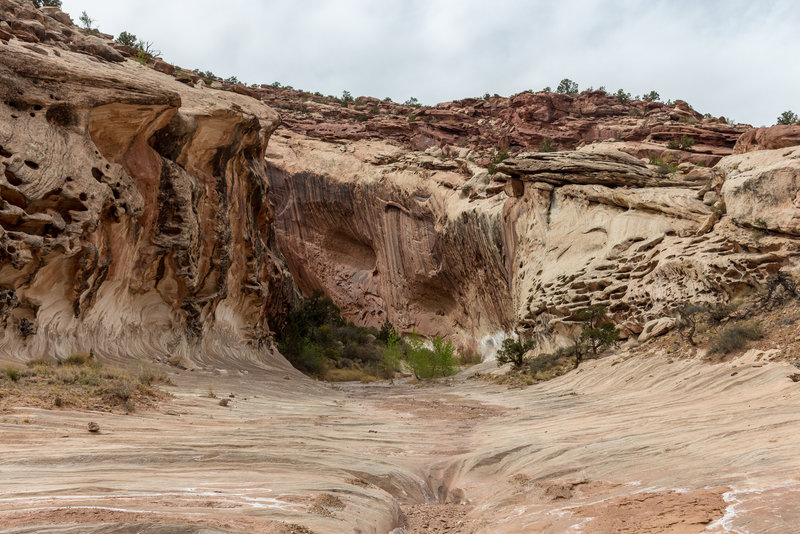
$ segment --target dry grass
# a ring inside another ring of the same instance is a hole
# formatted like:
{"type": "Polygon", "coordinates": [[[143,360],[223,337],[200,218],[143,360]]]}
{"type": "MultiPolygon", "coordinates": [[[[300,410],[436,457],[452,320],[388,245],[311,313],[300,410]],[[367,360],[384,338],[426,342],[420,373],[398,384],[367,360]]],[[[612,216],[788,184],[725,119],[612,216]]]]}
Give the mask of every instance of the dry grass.
{"type": "Polygon", "coordinates": [[[462,350],[458,355],[458,359],[459,365],[464,367],[468,367],[482,363],[482,358],[480,354],[476,351],[472,350],[462,350]]]}
{"type": "Polygon", "coordinates": [[[108,411],[115,409],[122,409],[129,412],[141,407],[154,405],[157,401],[167,398],[167,394],[154,387],[155,383],[172,383],[167,375],[142,366],[137,374],[132,375],[102,365],[89,355],[77,354],[57,363],[41,359],[28,362],[26,367],[7,366],[0,376],[0,411],[17,406],[29,406],[52,409],[61,408],[90,409],[108,411]]]}
{"type": "Polygon", "coordinates": [[[341,382],[356,381],[364,383],[375,382],[373,381],[379,380],[374,376],[360,369],[329,369],[326,373],[324,379],[331,382],[341,382]]]}

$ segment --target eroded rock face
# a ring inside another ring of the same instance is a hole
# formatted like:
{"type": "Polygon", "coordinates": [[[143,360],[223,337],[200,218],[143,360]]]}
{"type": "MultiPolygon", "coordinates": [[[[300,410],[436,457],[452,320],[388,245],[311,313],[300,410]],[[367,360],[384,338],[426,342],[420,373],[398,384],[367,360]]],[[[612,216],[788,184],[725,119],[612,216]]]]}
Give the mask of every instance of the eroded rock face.
{"type": "Polygon", "coordinates": [[[767,151],[758,151],[730,157],[721,162],[720,167],[727,175],[722,191],[729,216],[740,225],[761,230],[767,230],[800,236],[800,146],[767,151]]]}
{"type": "Polygon", "coordinates": [[[739,136],[749,128],[745,125],[730,125],[722,118],[708,118],[693,110],[687,103],[680,100],[670,104],[637,100],[622,103],[616,96],[600,91],[586,91],[574,96],[544,92],[525,92],[509,97],[470,98],[419,108],[362,96],[346,107],[331,98],[288,89],[264,86],[255,90],[265,101],[280,109],[284,123],[289,129],[307,136],[330,141],[341,140],[356,141],[366,139],[395,141],[412,150],[423,150],[433,147],[454,149],[468,147],[479,152],[493,152],[499,147],[513,151],[537,151],[546,139],[555,149],[568,150],[604,140],[617,140],[623,143],[622,150],[640,158],[652,155],[682,161],[712,165],[731,152],[739,136]],[[683,150],[667,148],[670,142],[680,142],[683,137],[693,138],[694,145],[683,150]]]}
{"type": "Polygon", "coordinates": [[[298,285],[307,293],[320,288],[330,295],[348,317],[362,324],[378,326],[387,318],[407,332],[413,329],[425,334],[454,332],[465,344],[467,333],[485,335],[513,325],[508,257],[503,252],[513,244],[502,201],[494,199],[483,205],[472,204],[454,188],[463,181],[460,175],[448,170],[431,170],[418,166],[413,157],[379,166],[364,160],[392,160],[397,148],[381,143],[360,142],[348,147],[339,147],[288,132],[273,137],[267,157],[271,189],[276,209],[276,232],[280,246],[298,285]]]}
{"type": "MultiPolygon", "coordinates": [[[[235,357],[266,361],[271,352],[269,320],[281,317],[294,297],[294,287],[275,246],[272,225],[273,215],[262,157],[270,135],[280,122],[276,113],[254,99],[230,93],[190,87],[133,62],[80,53],[41,42],[34,51],[18,38],[0,44],[0,274],[2,329],[0,347],[8,357],[62,356],[91,349],[110,356],[196,360],[235,357]]],[[[61,23],[46,16],[46,28],[61,23]]],[[[23,9],[5,0],[0,7],[23,9]]]]}
{"type": "Polygon", "coordinates": [[[737,141],[733,151],[734,154],[741,154],[753,151],[762,150],[770,150],[800,145],[800,125],[778,125],[773,127],[757,128],[751,129],[742,134],[737,141]]]}
{"type": "MultiPolygon", "coordinates": [[[[578,331],[579,312],[589,305],[605,305],[625,336],[638,335],[650,320],[672,316],[681,301],[719,303],[797,260],[798,242],[789,235],[757,237],[736,225],[737,217],[721,217],[720,190],[728,201],[726,175],[736,180],[727,162],[714,169],[685,166],[675,172],[662,171],[614,148],[614,144],[589,146],[577,151],[542,154],[528,153],[502,162],[493,176],[471,166],[469,160],[434,151],[409,152],[397,145],[378,142],[327,143],[283,130],[274,140],[267,157],[277,210],[276,232],[290,268],[304,290],[322,289],[343,305],[344,315],[363,324],[379,325],[386,317],[402,328],[428,334],[453,331],[458,342],[489,352],[491,340],[501,338],[503,333],[518,329],[538,338],[542,350],[569,343],[578,331]]],[[[788,201],[789,183],[780,194],[781,202],[788,201]]]]}

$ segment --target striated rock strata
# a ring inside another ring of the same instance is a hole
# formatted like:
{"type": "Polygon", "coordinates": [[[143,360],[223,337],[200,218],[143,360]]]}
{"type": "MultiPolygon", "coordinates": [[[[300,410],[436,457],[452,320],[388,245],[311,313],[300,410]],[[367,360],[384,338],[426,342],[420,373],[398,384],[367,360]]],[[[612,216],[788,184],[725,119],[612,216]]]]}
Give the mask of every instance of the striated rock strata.
{"type": "Polygon", "coordinates": [[[269,319],[281,317],[294,296],[294,287],[275,246],[271,223],[273,215],[262,157],[270,135],[280,122],[276,112],[247,96],[185,85],[132,61],[99,55],[62,42],[65,35],[77,37],[77,29],[19,3],[2,1],[2,17],[39,16],[44,22],[29,19],[28,26],[56,31],[58,40],[43,32],[35,47],[25,42],[17,29],[14,38],[0,42],[0,318],[2,325],[0,351],[15,358],[62,356],[91,349],[111,357],[170,358],[186,362],[235,357],[266,361],[271,353],[269,319]]]}
{"type": "Polygon", "coordinates": [[[590,304],[605,305],[626,336],[639,334],[649,321],[671,315],[680,301],[721,302],[798,260],[800,242],[795,237],[797,155],[791,150],[725,158],[715,169],[685,165],[673,172],[641,161],[615,149],[615,143],[602,143],[571,152],[521,154],[498,165],[498,174],[490,176],[467,160],[436,149],[413,153],[396,144],[365,140],[348,143],[328,143],[279,129],[266,156],[277,212],[276,231],[290,269],[303,289],[323,289],[342,305],[347,316],[361,323],[379,325],[386,317],[406,330],[454,332],[458,341],[487,353],[503,334],[516,330],[538,337],[543,348],[568,342],[575,335],[578,312],[590,304]],[[757,211],[775,206],[783,208],[766,226],[779,233],[761,236],[741,227],[741,210],[757,211]],[[762,197],[742,193],[742,180],[764,184],[782,175],[781,188],[772,188],[762,197]],[[731,207],[730,217],[723,214],[725,202],[731,207]]]}

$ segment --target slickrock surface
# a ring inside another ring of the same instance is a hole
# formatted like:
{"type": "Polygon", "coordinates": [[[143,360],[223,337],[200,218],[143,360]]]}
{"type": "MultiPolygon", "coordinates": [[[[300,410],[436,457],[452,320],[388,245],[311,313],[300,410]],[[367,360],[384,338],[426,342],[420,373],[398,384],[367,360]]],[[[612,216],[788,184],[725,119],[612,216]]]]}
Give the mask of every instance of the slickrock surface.
{"type": "Polygon", "coordinates": [[[0,415],[0,533],[38,532],[145,532],[403,533],[420,532],[483,533],[741,532],[790,533],[797,524],[800,475],[796,452],[800,442],[800,389],[786,377],[795,367],[771,361],[760,350],[726,363],[711,365],[683,354],[661,355],[640,350],[636,355],[624,352],[591,362],[555,380],[523,389],[508,389],[459,376],[446,384],[346,384],[333,388],[294,378],[288,381],[250,365],[222,376],[200,371],[175,373],[174,399],[156,411],[129,415],[18,408],[0,415]],[[207,396],[210,387],[217,396],[231,399],[227,408],[207,396]],[[98,422],[100,433],[86,432],[88,421],[98,422]]]}
{"type": "Polygon", "coordinates": [[[273,215],[263,161],[265,145],[280,119],[272,109],[247,96],[186,85],[135,62],[78,52],[82,42],[102,41],[29,6],[4,0],[0,4],[0,15],[37,29],[41,25],[57,33],[33,47],[20,37],[0,42],[0,288],[0,319],[4,328],[0,351],[20,359],[45,355],[60,357],[91,348],[110,357],[169,358],[184,366],[235,358],[271,360],[269,319],[283,315],[294,298],[294,286],[274,244],[271,225],[273,215]]]}

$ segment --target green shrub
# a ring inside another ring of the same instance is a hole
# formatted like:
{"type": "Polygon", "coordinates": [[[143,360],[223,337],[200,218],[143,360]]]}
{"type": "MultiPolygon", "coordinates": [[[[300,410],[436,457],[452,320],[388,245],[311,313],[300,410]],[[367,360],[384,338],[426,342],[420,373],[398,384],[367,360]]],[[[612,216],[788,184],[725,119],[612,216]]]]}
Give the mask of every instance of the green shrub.
{"type": "Polygon", "coordinates": [[[625,104],[631,101],[631,94],[626,92],[622,89],[619,89],[614,95],[620,103],[625,104]]]}
{"type": "Polygon", "coordinates": [[[669,140],[666,146],[669,149],[676,150],[680,149],[680,144],[678,141],[674,140],[669,140]]]}
{"type": "Polygon", "coordinates": [[[138,41],[137,36],[133,34],[126,31],[122,31],[116,38],[116,42],[124,45],[132,47],[136,47],[138,41]]]}
{"type": "Polygon", "coordinates": [[[470,366],[479,364],[483,361],[481,356],[476,350],[466,349],[459,352],[458,361],[461,366],[470,366]]]}
{"type": "Polygon", "coordinates": [[[552,353],[542,354],[530,359],[528,369],[531,374],[535,375],[538,373],[546,373],[561,365],[563,358],[558,352],[552,353]]]}
{"type": "Polygon", "coordinates": [[[86,11],[83,11],[79,19],[84,29],[89,31],[93,31],[95,29],[93,28],[94,20],[87,13],[86,11]]]}
{"type": "Polygon", "coordinates": [[[48,6],[62,8],[62,0],[32,0],[34,7],[39,8],[44,6],[48,6]]]}
{"type": "Polygon", "coordinates": [[[745,348],[749,340],[756,340],[763,337],[763,329],[756,323],[738,323],[726,327],[721,330],[712,344],[711,349],[711,353],[725,354],[745,348]]]}
{"type": "Polygon", "coordinates": [[[60,362],[60,364],[65,365],[81,366],[93,364],[95,362],[94,359],[93,351],[90,351],[90,353],[77,353],[70,356],[60,362]]]}
{"type": "Polygon", "coordinates": [[[519,369],[526,363],[525,354],[534,347],[535,342],[531,340],[524,342],[519,341],[512,338],[506,338],[503,342],[501,348],[497,351],[496,360],[498,365],[503,365],[510,362],[515,368],[519,369]]]}
{"type": "Polygon", "coordinates": [[[407,360],[416,378],[421,379],[435,378],[456,374],[457,362],[454,355],[455,350],[451,342],[438,333],[431,339],[433,350],[426,348],[421,337],[413,334],[407,342],[407,360]]]}
{"type": "Polygon", "coordinates": [[[555,92],[561,94],[566,94],[572,96],[577,95],[579,91],[579,87],[577,83],[569,79],[566,78],[561,80],[555,92]]]}
{"type": "Polygon", "coordinates": [[[642,99],[646,101],[651,102],[660,101],[660,97],[659,93],[653,90],[643,96],[642,99]]]}
{"type": "Polygon", "coordinates": [[[788,110],[790,111],[784,111],[777,119],[777,125],[791,125],[799,121],[798,115],[793,112],[794,111],[788,110]]]}
{"type": "Polygon", "coordinates": [[[738,305],[733,302],[725,304],[721,303],[710,307],[708,310],[709,317],[712,322],[718,323],[727,318],[732,314],[738,309],[738,305]]]}
{"type": "MultiPolygon", "coordinates": [[[[649,164],[657,166],[656,172],[663,175],[676,173],[678,169],[678,164],[672,161],[671,157],[669,156],[665,159],[655,155],[654,153],[649,153],[649,164]]],[[[670,147],[669,142],[667,147],[670,147]]]]}
{"type": "Polygon", "coordinates": [[[575,368],[577,368],[583,360],[584,352],[591,350],[592,355],[596,357],[600,353],[611,347],[618,345],[620,338],[620,332],[608,318],[606,314],[606,309],[604,306],[594,305],[582,310],[578,315],[582,323],[582,331],[579,338],[579,342],[575,346],[575,368]]]}
{"type": "Polygon", "coordinates": [[[538,148],[538,152],[542,153],[549,152],[554,152],[558,149],[552,144],[552,140],[549,138],[544,138],[541,142],[538,148]]]}
{"type": "Polygon", "coordinates": [[[12,382],[16,382],[21,378],[21,373],[19,369],[14,367],[7,367],[4,369],[4,373],[12,382]]]}

